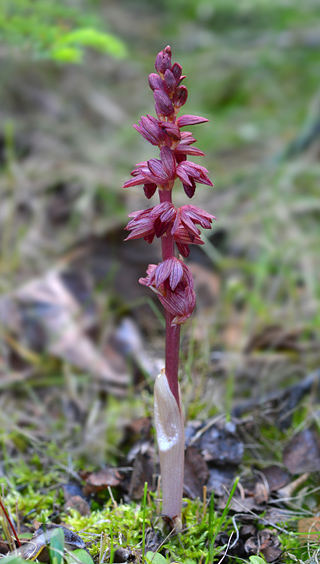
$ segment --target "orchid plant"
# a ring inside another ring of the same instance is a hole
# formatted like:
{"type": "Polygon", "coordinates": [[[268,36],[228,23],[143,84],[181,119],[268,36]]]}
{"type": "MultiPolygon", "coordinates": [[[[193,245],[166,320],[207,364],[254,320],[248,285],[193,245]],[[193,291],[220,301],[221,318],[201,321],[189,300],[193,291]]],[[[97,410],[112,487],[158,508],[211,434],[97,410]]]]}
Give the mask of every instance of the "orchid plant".
{"type": "Polygon", "coordinates": [[[155,423],[160,460],[162,484],[162,513],[168,523],[177,530],[181,530],[181,517],[184,463],[184,426],[180,390],[178,379],[180,326],[188,320],[194,310],[196,299],[192,274],[182,259],[188,257],[190,244],[202,245],[201,233],[197,225],[210,230],[214,216],[195,206],[189,204],[176,208],[171,200],[175,180],[180,179],[188,199],[194,196],[197,183],[212,186],[207,169],[200,165],[187,160],[187,156],[204,156],[203,152],[193,145],[196,140],[190,132],[184,131],[184,127],[207,122],[207,118],[191,115],[176,116],[187,100],[189,90],[181,83],[185,77],[182,73],[182,67],[177,63],[171,64],[171,48],[168,46],[156,56],[155,67],[156,73],[149,74],[149,85],[154,94],[156,118],[150,115],[142,117],[135,129],[151,144],[159,147],[160,157],[136,164],[131,174],[132,178],[124,184],[124,188],[142,185],[148,200],[158,191],[160,203],[150,208],[129,213],[131,219],[126,227],[130,233],[126,240],[135,239],[142,237],[150,244],[156,237],[161,239],[163,261],[159,265],[149,264],[146,278],[140,278],[140,283],[151,288],[157,295],[165,310],[166,328],[165,367],[156,379],[154,396],[155,406],[155,423]],[[175,245],[180,253],[176,256],[175,245]]]}

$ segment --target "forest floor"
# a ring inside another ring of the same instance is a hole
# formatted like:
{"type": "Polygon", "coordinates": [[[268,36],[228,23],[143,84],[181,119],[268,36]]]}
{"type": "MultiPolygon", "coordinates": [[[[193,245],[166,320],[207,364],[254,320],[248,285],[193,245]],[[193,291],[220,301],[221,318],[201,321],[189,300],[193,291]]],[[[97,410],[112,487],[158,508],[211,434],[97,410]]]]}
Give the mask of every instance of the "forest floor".
{"type": "MultiPolygon", "coordinates": [[[[319,167],[320,145],[320,46],[319,5],[311,0],[300,2],[217,0],[214,10],[209,2],[165,2],[154,7],[142,0],[132,5],[129,0],[101,6],[101,15],[127,44],[131,55],[120,61],[89,52],[83,65],[59,66],[49,62],[30,60],[1,51],[0,164],[1,293],[0,298],[0,480],[3,500],[22,541],[28,540],[44,524],[65,526],[76,533],[70,548],[81,549],[83,541],[95,562],[139,562],[143,556],[157,564],[167,560],[203,564],[211,562],[262,562],[318,562],[320,483],[319,387],[320,379],[320,229],[319,167]],[[161,529],[157,456],[152,425],[153,380],[163,365],[163,313],[146,289],[137,283],[149,263],[159,261],[159,248],[142,241],[123,242],[128,212],[146,206],[141,189],[121,190],[135,163],[156,156],[131,125],[152,110],[152,95],[146,84],[157,52],[169,43],[186,76],[189,97],[185,112],[208,117],[211,123],[194,127],[198,147],[207,155],[201,161],[209,170],[215,188],[198,186],[193,202],[218,217],[204,247],[192,249],[187,262],[195,278],[197,306],[191,321],[183,328],[180,357],[182,394],[186,421],[186,461],[182,535],[166,535],[161,529]],[[145,482],[149,488],[143,500],[145,482]]],[[[4,555],[14,547],[3,516],[0,553],[4,555]]],[[[35,557],[44,558],[41,546],[35,557]]]]}

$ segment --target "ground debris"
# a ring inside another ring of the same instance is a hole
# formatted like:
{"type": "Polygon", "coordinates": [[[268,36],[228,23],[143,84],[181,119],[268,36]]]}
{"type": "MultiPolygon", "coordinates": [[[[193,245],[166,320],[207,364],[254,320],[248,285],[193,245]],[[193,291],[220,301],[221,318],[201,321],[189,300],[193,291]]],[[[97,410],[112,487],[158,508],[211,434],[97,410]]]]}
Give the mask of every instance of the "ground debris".
{"type": "Polygon", "coordinates": [[[155,488],[155,484],[153,479],[154,471],[154,465],[153,458],[150,454],[141,452],[136,455],[133,465],[133,469],[130,482],[129,489],[129,495],[131,499],[136,500],[140,500],[143,494],[145,481],[147,482],[149,490],[153,491],[155,488]]]}
{"type": "Polygon", "coordinates": [[[242,461],[244,449],[244,445],[238,436],[236,426],[232,421],[226,421],[222,419],[221,421],[206,424],[197,432],[194,438],[190,443],[191,444],[199,449],[206,461],[218,465],[224,466],[228,464],[237,466],[242,461]]]}
{"type": "Polygon", "coordinates": [[[292,474],[300,474],[308,472],[315,472],[320,470],[320,440],[319,433],[314,425],[309,428],[306,428],[294,435],[285,448],[283,454],[283,462],[284,464],[292,474]]]}
{"type": "Polygon", "coordinates": [[[268,529],[264,529],[257,532],[257,534],[248,538],[244,546],[247,555],[252,555],[262,553],[267,563],[271,563],[275,561],[281,556],[282,550],[280,547],[280,541],[276,535],[273,530],[268,529]]]}
{"type": "Polygon", "coordinates": [[[125,474],[119,470],[110,466],[108,466],[88,475],[85,480],[85,484],[83,488],[83,494],[86,496],[90,494],[95,494],[108,488],[109,487],[118,487],[125,478],[125,474]]]}
{"type": "Polygon", "coordinates": [[[208,467],[203,457],[195,447],[190,446],[186,449],[185,453],[184,476],[184,490],[190,499],[194,499],[202,496],[204,486],[207,482],[209,474],[208,467]]]}
{"type": "Polygon", "coordinates": [[[271,325],[265,327],[260,331],[252,335],[249,339],[243,351],[247,354],[257,350],[261,351],[268,350],[292,352],[300,352],[303,350],[303,346],[299,341],[305,332],[303,328],[286,329],[280,325],[271,325]]]}
{"type": "Polygon", "coordinates": [[[26,348],[41,353],[45,352],[62,359],[83,370],[87,370],[102,382],[107,390],[117,395],[123,396],[130,379],[128,374],[124,370],[115,372],[110,362],[100,353],[86,333],[92,322],[88,317],[80,304],[64,282],[62,274],[59,270],[53,269],[40,278],[32,280],[14,292],[3,297],[0,301],[0,320],[2,325],[19,338],[26,348]]]}
{"type": "Polygon", "coordinates": [[[59,528],[63,530],[64,538],[64,544],[65,548],[71,551],[78,549],[86,549],[86,546],[84,542],[78,534],[63,526],[59,525],[55,525],[51,523],[48,523],[44,526],[41,524],[34,534],[30,541],[15,550],[13,554],[17,555],[21,555],[24,559],[33,561],[35,560],[46,563],[50,561],[48,548],[53,532],[59,528]]]}
{"type": "Polygon", "coordinates": [[[208,493],[214,492],[216,496],[220,497],[225,495],[226,487],[228,491],[236,473],[237,467],[229,465],[225,467],[219,467],[209,466],[209,476],[206,485],[208,493]]]}
{"type": "Polygon", "coordinates": [[[269,418],[272,411],[274,423],[281,429],[286,429],[291,425],[293,411],[304,396],[312,391],[315,392],[320,389],[320,368],[302,378],[299,382],[282,389],[278,389],[269,393],[258,399],[254,399],[240,403],[232,409],[232,414],[236,419],[246,413],[251,413],[257,410],[261,413],[268,412],[269,418]]]}
{"type": "Polygon", "coordinates": [[[278,465],[274,464],[269,466],[265,467],[260,471],[260,475],[264,477],[267,482],[270,493],[271,492],[277,491],[287,485],[290,479],[290,476],[287,471],[278,465]]]}

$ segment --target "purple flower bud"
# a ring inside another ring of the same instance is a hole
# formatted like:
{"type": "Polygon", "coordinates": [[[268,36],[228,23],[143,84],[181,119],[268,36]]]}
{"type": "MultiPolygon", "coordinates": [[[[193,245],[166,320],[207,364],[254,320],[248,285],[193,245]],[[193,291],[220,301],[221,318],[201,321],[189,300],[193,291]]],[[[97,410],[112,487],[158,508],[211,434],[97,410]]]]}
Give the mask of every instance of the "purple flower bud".
{"type": "Polygon", "coordinates": [[[201,123],[208,122],[209,120],[200,116],[188,115],[182,115],[177,119],[177,123],[179,127],[193,125],[201,123]]]}
{"type": "MultiPolygon", "coordinates": [[[[157,89],[154,92],[154,98],[156,103],[156,107],[160,109],[160,115],[163,115],[169,117],[173,115],[174,111],[173,104],[171,100],[168,95],[163,90],[157,89]]],[[[157,110],[157,114],[159,115],[158,112],[157,110]]]]}
{"type": "Polygon", "coordinates": [[[185,104],[187,100],[188,96],[188,91],[186,87],[184,86],[179,86],[176,90],[173,97],[173,101],[175,108],[179,108],[185,104]]]}
{"type": "Polygon", "coordinates": [[[155,67],[156,71],[160,74],[164,74],[166,70],[171,68],[171,50],[170,46],[168,46],[157,55],[155,63],[155,67]]]}
{"type": "Polygon", "coordinates": [[[182,72],[182,67],[178,63],[174,63],[171,69],[172,72],[175,78],[176,82],[177,86],[181,78],[182,72]]]}
{"type": "Polygon", "coordinates": [[[169,69],[168,68],[165,72],[164,77],[164,82],[165,90],[166,90],[168,94],[172,94],[175,90],[176,86],[176,80],[171,70],[169,69]]]}
{"type": "Polygon", "coordinates": [[[160,76],[159,75],[155,73],[151,73],[148,78],[148,82],[150,87],[153,91],[156,89],[163,89],[164,85],[164,83],[160,76]]]}

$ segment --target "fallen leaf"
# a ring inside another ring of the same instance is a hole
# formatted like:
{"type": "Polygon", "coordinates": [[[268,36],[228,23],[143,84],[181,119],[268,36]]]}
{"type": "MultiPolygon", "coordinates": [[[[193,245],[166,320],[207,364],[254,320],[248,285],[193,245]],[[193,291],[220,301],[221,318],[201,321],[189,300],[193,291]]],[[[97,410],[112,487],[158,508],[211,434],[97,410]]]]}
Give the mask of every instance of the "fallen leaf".
{"type": "Polygon", "coordinates": [[[207,481],[209,474],[208,467],[200,452],[193,446],[187,448],[185,452],[184,475],[184,490],[188,497],[194,499],[198,497],[202,499],[203,493],[203,488],[207,481]]]}
{"type": "Polygon", "coordinates": [[[269,488],[262,482],[257,482],[255,486],[254,495],[254,499],[257,504],[260,505],[267,502],[268,501],[269,493],[269,488]]]}
{"type": "Polygon", "coordinates": [[[298,531],[300,535],[303,535],[303,540],[305,540],[305,536],[307,536],[308,540],[312,540],[311,539],[316,536],[318,538],[319,538],[320,528],[320,519],[319,515],[314,517],[299,519],[298,524],[298,531]]]}
{"type": "Polygon", "coordinates": [[[293,437],[284,449],[283,458],[283,462],[284,464],[292,474],[299,474],[307,472],[315,472],[320,470],[320,438],[316,428],[313,426],[308,429],[304,429],[293,436],[293,437]]]}
{"type": "Polygon", "coordinates": [[[115,468],[109,467],[105,467],[95,473],[92,473],[86,478],[86,482],[82,492],[86,495],[93,493],[97,493],[110,487],[116,487],[120,485],[125,476],[115,468]]]}
{"type": "Polygon", "coordinates": [[[243,351],[247,354],[257,350],[290,351],[299,352],[300,348],[298,341],[303,333],[303,329],[299,328],[287,330],[279,325],[271,325],[264,328],[259,332],[255,333],[249,340],[243,351]]]}
{"type": "Polygon", "coordinates": [[[263,468],[261,471],[267,481],[270,491],[277,491],[285,486],[289,481],[290,477],[287,471],[281,467],[277,465],[270,465],[270,466],[263,468]]]}
{"type": "Polygon", "coordinates": [[[280,541],[276,535],[270,529],[264,529],[259,531],[257,535],[249,538],[245,543],[245,550],[248,555],[256,555],[262,553],[267,563],[271,563],[277,560],[282,553],[282,549],[280,547],[280,541]]]}
{"type": "Polygon", "coordinates": [[[0,301],[0,321],[3,326],[14,333],[32,349],[43,352],[48,352],[57,357],[62,359],[83,370],[87,371],[97,378],[106,389],[116,395],[123,396],[129,380],[128,374],[124,371],[114,370],[108,359],[104,358],[86,334],[88,320],[78,302],[65,285],[60,270],[51,270],[42,277],[31,281],[11,294],[3,297],[0,301]]]}
{"type": "Polygon", "coordinates": [[[91,514],[91,510],[89,505],[88,503],[82,496],[78,495],[73,495],[75,496],[71,496],[65,503],[64,506],[64,510],[75,509],[79,512],[79,514],[83,516],[87,516],[91,514]]]}
{"type": "Polygon", "coordinates": [[[132,474],[129,489],[129,496],[134,500],[139,500],[143,497],[144,485],[146,481],[148,484],[148,488],[152,490],[154,489],[153,478],[154,470],[154,466],[153,459],[146,453],[138,453],[134,461],[132,474]]]}

